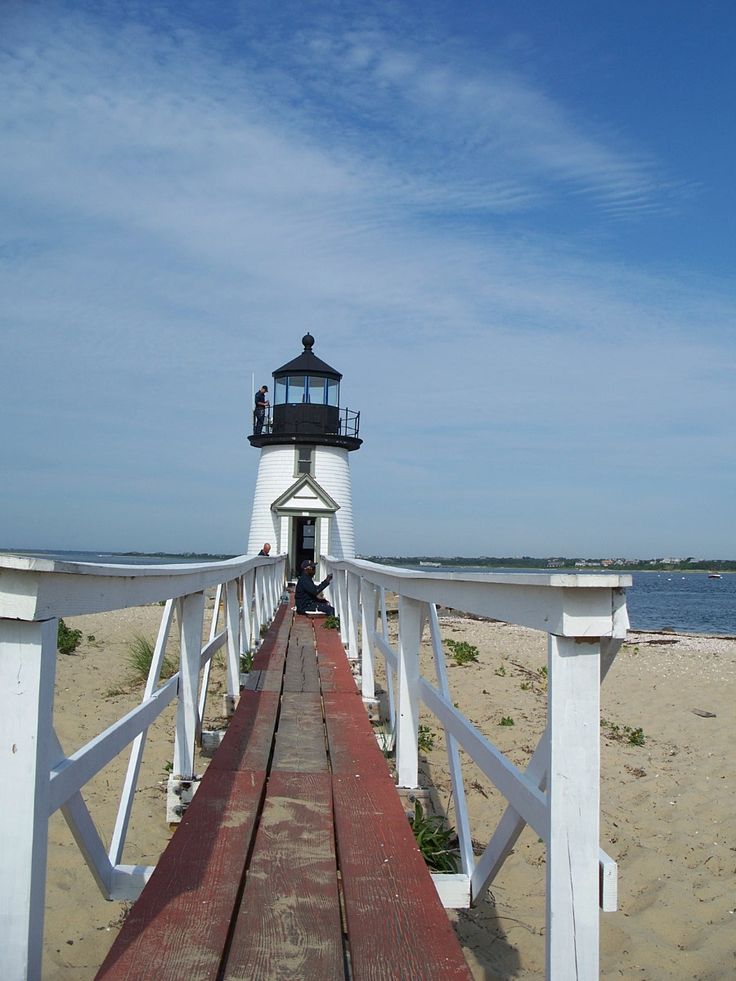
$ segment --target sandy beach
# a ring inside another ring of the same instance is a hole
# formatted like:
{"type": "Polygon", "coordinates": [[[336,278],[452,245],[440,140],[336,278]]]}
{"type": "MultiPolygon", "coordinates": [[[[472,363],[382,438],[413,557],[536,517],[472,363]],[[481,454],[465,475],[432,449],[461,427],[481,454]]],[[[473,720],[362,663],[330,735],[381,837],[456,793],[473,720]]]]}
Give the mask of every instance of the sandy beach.
{"type": "MultiPolygon", "coordinates": [[[[736,770],[731,745],[734,719],[733,694],[736,677],[736,640],[692,635],[630,633],[602,688],[601,846],[619,863],[619,912],[601,915],[601,978],[718,980],[736,975],[736,770]]],[[[449,668],[450,685],[461,710],[519,765],[525,765],[544,726],[546,637],[536,632],[504,624],[443,616],[442,636],[478,646],[479,662],[449,668]]],[[[68,625],[81,629],[84,639],[75,655],[58,655],[55,727],[68,753],[138,702],[142,687],[131,683],[126,651],[137,633],[154,641],[162,608],[154,606],[68,619],[68,625]]],[[[450,912],[476,979],[544,977],[544,848],[528,829],[488,892],[471,911],[450,912]]],[[[126,913],[126,904],[106,902],[101,896],[59,812],[50,821],[44,972],[47,981],[81,981],[93,977],[126,913]]],[[[150,733],[123,862],[154,863],[171,833],[165,821],[166,765],[173,755],[172,709],[150,733]]],[[[486,843],[503,809],[504,800],[469,762],[465,771],[474,840],[486,843]]],[[[122,755],[88,786],[85,795],[106,844],[109,840],[128,755],[122,755]]],[[[449,781],[443,735],[430,716],[421,718],[435,742],[421,762],[425,780],[448,802],[449,781]]],[[[221,698],[215,693],[209,703],[209,728],[221,726],[221,698]]],[[[431,653],[426,652],[425,673],[432,678],[431,653]]]]}

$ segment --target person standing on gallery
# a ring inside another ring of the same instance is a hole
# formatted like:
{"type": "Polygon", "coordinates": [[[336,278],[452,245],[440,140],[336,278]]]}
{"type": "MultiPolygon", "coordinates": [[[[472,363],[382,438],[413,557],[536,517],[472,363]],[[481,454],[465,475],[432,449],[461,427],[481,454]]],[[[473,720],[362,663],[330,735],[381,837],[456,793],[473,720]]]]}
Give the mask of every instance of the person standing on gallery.
{"type": "Polygon", "coordinates": [[[268,387],[264,385],[255,393],[254,416],[254,435],[261,435],[264,423],[266,408],[271,405],[267,397],[268,387]]]}
{"type": "Polygon", "coordinates": [[[271,548],[270,543],[264,543],[262,548],[257,555],[261,556],[269,556],[271,548]]]}

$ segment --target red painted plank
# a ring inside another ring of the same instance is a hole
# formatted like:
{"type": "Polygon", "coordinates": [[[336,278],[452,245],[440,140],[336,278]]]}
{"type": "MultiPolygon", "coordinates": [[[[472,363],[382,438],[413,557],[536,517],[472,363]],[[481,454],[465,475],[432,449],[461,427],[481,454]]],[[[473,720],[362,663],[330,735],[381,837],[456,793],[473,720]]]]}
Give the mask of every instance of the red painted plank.
{"type": "MultiPolygon", "coordinates": [[[[283,685],[283,656],[281,656],[281,663],[262,672],[259,680],[258,687],[258,691],[275,692],[280,692],[283,685]]],[[[275,661],[272,659],[271,664],[275,661]]]]}
{"type": "Polygon", "coordinates": [[[346,657],[345,650],[341,638],[340,630],[326,627],[324,620],[316,620],[311,623],[313,629],[318,650],[331,651],[336,653],[341,652],[346,657]]]}
{"type": "Polygon", "coordinates": [[[284,606],[280,624],[271,627],[253,660],[253,671],[260,671],[260,675],[257,685],[258,690],[273,691],[280,692],[283,682],[283,675],[292,622],[292,614],[284,606]]]}
{"type": "Polygon", "coordinates": [[[378,745],[374,730],[369,720],[360,695],[355,690],[353,693],[335,692],[325,692],[323,696],[324,712],[332,772],[338,774],[374,773],[388,775],[388,764],[378,745]]]}
{"type": "Polygon", "coordinates": [[[270,666],[271,657],[275,653],[282,658],[285,653],[292,622],[293,616],[288,606],[284,604],[279,606],[267,633],[254,657],[254,669],[264,669],[270,666]]]}
{"type": "Polygon", "coordinates": [[[334,845],[329,774],[273,773],[269,779],[268,790],[224,975],[225,981],[248,978],[334,981],[345,976],[334,845]]]}
{"type": "Polygon", "coordinates": [[[209,765],[209,769],[228,770],[266,770],[272,746],[275,726],[279,707],[279,697],[277,693],[245,690],[241,693],[239,702],[222,742],[209,765]]]}
{"type": "Polygon", "coordinates": [[[266,776],[264,772],[215,771],[211,766],[172,839],[160,859],[150,881],[133,907],[96,977],[105,981],[140,981],[145,978],[161,981],[180,981],[185,978],[203,981],[217,976],[260,803],[266,776]]]}
{"type": "Polygon", "coordinates": [[[287,638],[284,638],[282,643],[278,647],[274,644],[270,644],[265,651],[262,647],[256,654],[253,661],[253,670],[261,670],[261,671],[278,669],[283,670],[283,666],[286,653],[287,638]]]}
{"type": "Polygon", "coordinates": [[[357,688],[345,650],[340,639],[339,631],[325,628],[321,622],[313,624],[318,655],[318,661],[322,691],[338,691],[355,692],[357,688]]]}
{"type": "Polygon", "coordinates": [[[355,981],[388,981],[395,978],[430,981],[470,980],[472,976],[419,850],[395,788],[389,778],[346,775],[333,775],[333,794],[338,860],[342,875],[352,971],[355,981]]]}

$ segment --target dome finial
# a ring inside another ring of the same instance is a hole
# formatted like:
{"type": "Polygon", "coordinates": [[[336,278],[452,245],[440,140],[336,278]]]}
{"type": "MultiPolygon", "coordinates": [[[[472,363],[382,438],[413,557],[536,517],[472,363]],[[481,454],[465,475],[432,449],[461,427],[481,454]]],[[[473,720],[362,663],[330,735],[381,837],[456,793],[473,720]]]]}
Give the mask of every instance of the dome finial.
{"type": "Polygon", "coordinates": [[[314,337],[308,332],[302,339],[305,351],[311,351],[315,341],[314,337]]]}

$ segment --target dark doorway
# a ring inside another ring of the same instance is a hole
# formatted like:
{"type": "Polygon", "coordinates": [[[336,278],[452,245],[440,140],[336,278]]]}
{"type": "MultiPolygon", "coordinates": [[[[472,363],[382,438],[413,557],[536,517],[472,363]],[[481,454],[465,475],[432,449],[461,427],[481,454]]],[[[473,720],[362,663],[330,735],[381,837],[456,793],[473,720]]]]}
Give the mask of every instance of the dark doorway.
{"type": "Polygon", "coordinates": [[[301,571],[301,564],[307,559],[315,562],[315,541],[316,519],[312,517],[295,517],[295,552],[296,564],[295,575],[298,576],[301,571]]]}

